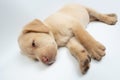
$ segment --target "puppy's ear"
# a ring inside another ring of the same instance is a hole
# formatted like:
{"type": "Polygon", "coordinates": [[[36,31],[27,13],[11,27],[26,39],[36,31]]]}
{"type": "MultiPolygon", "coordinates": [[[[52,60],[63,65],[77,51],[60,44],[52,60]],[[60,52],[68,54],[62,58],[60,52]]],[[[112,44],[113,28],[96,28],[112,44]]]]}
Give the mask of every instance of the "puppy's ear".
{"type": "Polygon", "coordinates": [[[45,26],[44,23],[37,19],[34,20],[28,24],[24,27],[23,31],[24,35],[26,33],[32,32],[43,33],[48,33],[49,31],[47,27],[46,28],[46,24],[45,26]]]}

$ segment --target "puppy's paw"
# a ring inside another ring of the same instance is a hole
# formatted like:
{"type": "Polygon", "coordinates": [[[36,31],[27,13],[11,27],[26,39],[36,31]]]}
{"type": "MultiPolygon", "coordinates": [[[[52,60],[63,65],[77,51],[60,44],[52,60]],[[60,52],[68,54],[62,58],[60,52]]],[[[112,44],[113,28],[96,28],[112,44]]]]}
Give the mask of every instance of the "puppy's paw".
{"type": "Polygon", "coordinates": [[[88,52],[90,53],[92,58],[98,61],[100,61],[101,60],[104,55],[105,57],[105,48],[102,44],[98,42],[93,42],[95,43],[90,45],[92,46],[88,47],[88,52]]]}
{"type": "Polygon", "coordinates": [[[113,13],[109,14],[107,14],[107,16],[112,17],[116,17],[117,19],[117,15],[113,13]]]}
{"type": "Polygon", "coordinates": [[[116,24],[117,20],[117,15],[113,13],[109,14],[106,15],[109,16],[108,21],[109,21],[108,24],[112,25],[116,24]]]}
{"type": "Polygon", "coordinates": [[[90,66],[91,58],[87,53],[87,51],[83,51],[80,58],[80,67],[82,74],[85,74],[88,70],[90,66]]]}
{"type": "Polygon", "coordinates": [[[83,67],[80,63],[80,66],[82,74],[85,74],[88,70],[90,66],[90,64],[84,65],[83,67]]]}

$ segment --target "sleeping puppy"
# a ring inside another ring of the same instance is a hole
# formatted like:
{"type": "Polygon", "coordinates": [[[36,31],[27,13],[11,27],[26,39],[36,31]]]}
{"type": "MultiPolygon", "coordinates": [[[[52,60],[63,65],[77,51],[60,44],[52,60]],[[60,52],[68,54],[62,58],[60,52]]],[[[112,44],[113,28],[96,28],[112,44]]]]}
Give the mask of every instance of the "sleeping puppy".
{"type": "Polygon", "coordinates": [[[92,58],[99,61],[99,60],[103,59],[102,58],[105,54],[105,47],[100,43],[93,38],[85,29],[85,28],[89,22],[95,21],[99,21],[112,25],[116,23],[117,22],[117,18],[115,14],[103,14],[99,13],[92,9],[78,4],[70,4],[66,5],[58,11],[47,18],[43,22],[37,19],[34,20],[28,24],[24,27],[22,32],[18,40],[20,48],[22,52],[23,53],[32,59],[41,61],[44,63],[49,65],[50,64],[54,63],[57,52],[57,48],[60,47],[64,47],[64,46],[68,48],[73,56],[78,60],[80,67],[82,73],[85,74],[89,68],[91,59],[92,58]]]}

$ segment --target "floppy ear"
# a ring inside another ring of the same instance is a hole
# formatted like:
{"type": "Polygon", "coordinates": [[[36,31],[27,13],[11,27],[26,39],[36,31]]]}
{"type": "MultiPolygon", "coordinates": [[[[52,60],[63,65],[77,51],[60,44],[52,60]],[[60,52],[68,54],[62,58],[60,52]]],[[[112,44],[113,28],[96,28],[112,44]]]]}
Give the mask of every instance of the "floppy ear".
{"type": "Polygon", "coordinates": [[[46,28],[46,24],[45,26],[44,23],[37,19],[34,20],[25,26],[23,30],[23,33],[35,32],[40,33],[49,33],[49,31],[47,27],[46,28]]]}

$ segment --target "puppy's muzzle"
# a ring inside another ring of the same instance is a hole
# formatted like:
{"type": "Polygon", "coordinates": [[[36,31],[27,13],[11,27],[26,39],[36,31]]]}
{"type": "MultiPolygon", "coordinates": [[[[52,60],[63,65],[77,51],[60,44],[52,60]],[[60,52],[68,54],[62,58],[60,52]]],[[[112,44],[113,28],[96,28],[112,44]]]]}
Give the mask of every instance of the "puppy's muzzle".
{"type": "Polygon", "coordinates": [[[50,58],[46,56],[42,56],[41,59],[42,62],[47,65],[51,65],[56,61],[54,60],[53,60],[50,58]]]}

